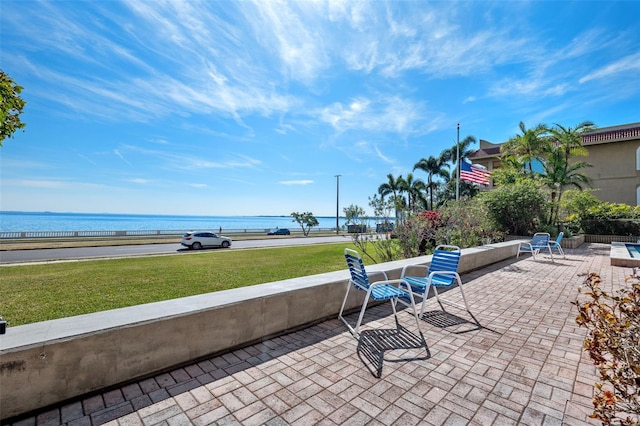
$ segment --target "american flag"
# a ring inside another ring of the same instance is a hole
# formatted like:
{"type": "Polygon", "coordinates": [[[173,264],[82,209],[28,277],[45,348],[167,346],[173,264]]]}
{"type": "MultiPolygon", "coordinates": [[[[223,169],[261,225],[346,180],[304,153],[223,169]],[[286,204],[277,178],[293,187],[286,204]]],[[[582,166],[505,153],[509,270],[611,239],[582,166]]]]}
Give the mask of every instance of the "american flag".
{"type": "Polygon", "coordinates": [[[462,160],[461,164],[461,168],[460,179],[466,181],[480,185],[489,185],[489,180],[491,173],[487,170],[483,168],[470,164],[462,160]]]}

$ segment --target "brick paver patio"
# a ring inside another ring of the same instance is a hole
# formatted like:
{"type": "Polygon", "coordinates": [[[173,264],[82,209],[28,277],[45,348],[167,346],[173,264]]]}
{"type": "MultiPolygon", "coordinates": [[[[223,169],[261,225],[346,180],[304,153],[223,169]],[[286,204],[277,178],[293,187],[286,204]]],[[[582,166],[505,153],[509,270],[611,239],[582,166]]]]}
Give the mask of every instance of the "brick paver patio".
{"type": "MultiPolygon", "coordinates": [[[[592,409],[591,398],[597,373],[581,346],[586,332],[575,324],[576,309],[571,304],[587,272],[597,272],[609,286],[619,287],[632,269],[610,266],[608,244],[583,244],[579,249],[567,250],[567,259],[558,258],[554,263],[542,255],[537,262],[526,256],[499,263],[463,276],[465,291],[478,326],[466,312],[447,308],[451,316],[433,315],[422,320],[421,327],[430,351],[412,349],[385,354],[381,379],[375,378],[368,367],[371,362],[357,355],[357,342],[337,318],[302,330],[174,370],[167,373],[48,409],[15,422],[13,426],[39,425],[207,425],[211,424],[276,425],[346,424],[401,425],[574,425],[599,424],[587,418],[592,409]],[[412,357],[423,359],[402,361],[412,357]]],[[[389,303],[368,309],[363,329],[390,329],[395,327],[389,303]]],[[[405,309],[400,314],[401,324],[415,334],[415,323],[405,309]]],[[[435,311],[439,306],[430,299],[426,311],[435,311]]],[[[444,297],[459,298],[459,291],[452,291],[444,297]]]]}

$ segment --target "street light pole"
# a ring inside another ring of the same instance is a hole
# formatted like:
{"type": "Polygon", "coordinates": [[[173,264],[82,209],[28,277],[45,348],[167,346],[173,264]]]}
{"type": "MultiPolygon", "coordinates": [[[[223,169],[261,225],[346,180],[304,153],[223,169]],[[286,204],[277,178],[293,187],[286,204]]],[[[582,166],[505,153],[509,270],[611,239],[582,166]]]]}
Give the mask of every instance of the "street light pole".
{"type": "Polygon", "coordinates": [[[457,152],[456,150],[457,162],[457,167],[456,192],[456,202],[459,198],[460,176],[460,170],[461,172],[460,164],[459,135],[460,125],[458,122],[457,127],[457,142],[456,146],[457,152]]]}
{"type": "Polygon", "coordinates": [[[336,175],[336,196],[336,234],[340,233],[339,232],[339,180],[341,176],[342,175],[336,175]]]}

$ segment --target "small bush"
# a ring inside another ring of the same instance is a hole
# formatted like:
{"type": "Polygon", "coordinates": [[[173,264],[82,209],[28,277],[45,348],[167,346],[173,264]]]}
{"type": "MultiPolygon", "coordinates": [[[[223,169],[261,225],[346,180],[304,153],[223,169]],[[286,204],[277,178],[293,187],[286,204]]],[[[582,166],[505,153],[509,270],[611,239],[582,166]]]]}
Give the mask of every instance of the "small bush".
{"type": "Polygon", "coordinates": [[[509,234],[516,235],[529,235],[537,231],[540,225],[546,223],[545,216],[549,210],[546,194],[534,181],[521,181],[514,184],[501,186],[492,191],[480,195],[487,207],[489,219],[495,223],[497,228],[509,234]]]}
{"type": "Polygon", "coordinates": [[[585,190],[581,191],[579,190],[568,190],[563,193],[561,204],[561,211],[565,217],[564,222],[568,220],[566,216],[580,217],[591,208],[595,208],[603,202],[596,197],[592,192],[585,190]]]}
{"type": "Polygon", "coordinates": [[[477,246],[492,242],[501,241],[505,235],[495,228],[494,224],[488,219],[489,215],[485,204],[477,198],[470,199],[464,198],[457,201],[450,201],[438,211],[427,211],[414,215],[409,216],[395,231],[404,258],[408,258],[431,253],[437,245],[442,244],[456,245],[462,248],[477,246]]]}
{"type": "Polygon", "coordinates": [[[604,424],[637,425],[640,420],[640,277],[634,269],[634,275],[626,279],[630,286],[611,295],[599,288],[602,281],[596,273],[589,274],[584,283],[587,288],[585,294],[589,298],[582,303],[577,299],[574,303],[578,308],[577,324],[588,329],[584,345],[594,363],[598,366],[601,382],[595,383],[596,391],[593,398],[594,412],[590,417],[600,420],[604,424]]]}
{"type": "Polygon", "coordinates": [[[462,248],[480,246],[484,244],[503,240],[505,234],[497,229],[493,221],[489,219],[490,215],[486,204],[480,199],[476,197],[471,199],[465,198],[447,203],[441,210],[442,217],[440,226],[437,228],[436,239],[438,244],[449,244],[456,245],[462,248]]]}
{"type": "Polygon", "coordinates": [[[396,227],[395,234],[401,250],[402,258],[410,258],[426,254],[435,248],[436,239],[435,241],[437,227],[440,226],[440,222],[439,215],[428,218],[427,215],[419,214],[409,216],[402,224],[396,227]]]}
{"type": "Polygon", "coordinates": [[[626,204],[614,203],[608,203],[604,202],[588,208],[586,212],[582,214],[582,219],[603,219],[607,220],[614,219],[640,219],[640,206],[631,206],[626,204]]]}
{"type": "Polygon", "coordinates": [[[611,235],[630,236],[640,235],[640,220],[634,219],[585,219],[581,221],[581,229],[587,234],[611,235]]]}

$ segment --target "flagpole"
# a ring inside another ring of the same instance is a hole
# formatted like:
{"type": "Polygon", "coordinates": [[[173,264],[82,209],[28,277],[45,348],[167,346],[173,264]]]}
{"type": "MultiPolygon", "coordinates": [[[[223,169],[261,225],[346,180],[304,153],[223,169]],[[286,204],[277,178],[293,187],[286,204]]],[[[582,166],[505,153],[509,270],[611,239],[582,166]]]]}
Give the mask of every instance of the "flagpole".
{"type": "Polygon", "coordinates": [[[456,202],[459,198],[460,174],[460,156],[459,141],[460,125],[458,122],[457,127],[457,142],[456,147],[457,151],[457,169],[456,178],[457,176],[456,183],[456,202]]]}

